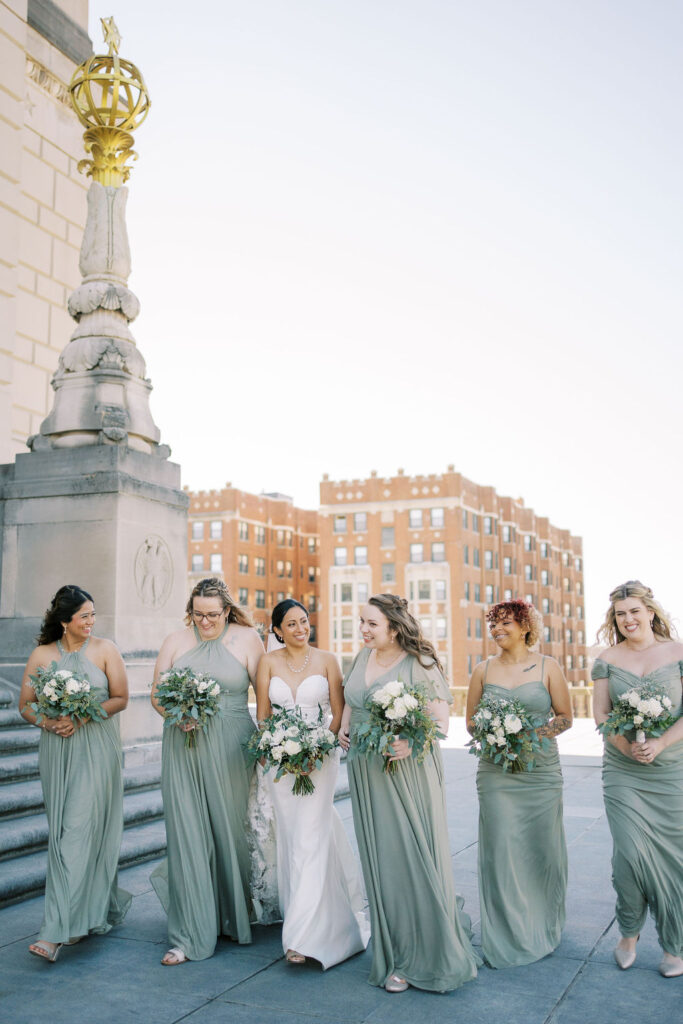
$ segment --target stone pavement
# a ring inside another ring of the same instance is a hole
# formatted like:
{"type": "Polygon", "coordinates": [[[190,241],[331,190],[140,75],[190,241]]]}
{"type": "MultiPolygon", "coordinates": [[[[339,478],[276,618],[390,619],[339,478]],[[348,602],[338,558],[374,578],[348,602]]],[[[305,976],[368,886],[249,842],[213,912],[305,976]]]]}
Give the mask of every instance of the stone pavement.
{"type": "MultiPolygon", "coordinates": [[[[42,917],[42,897],[0,910],[0,1024],[176,1024],[384,1024],[472,1021],[512,1024],[670,1024],[682,1018],[683,978],[666,980],[657,973],[660,952],[650,919],[639,942],[637,964],[627,972],[618,971],[611,954],[617,938],[614,922],[614,897],[610,882],[610,838],[603,807],[593,731],[586,722],[582,741],[581,727],[563,755],[565,786],[565,813],[570,873],[566,927],[561,945],[553,955],[531,966],[500,971],[481,968],[477,980],[446,996],[413,991],[392,995],[366,984],[370,954],[361,954],[325,973],[314,963],[297,968],[284,963],[278,926],[256,929],[252,946],[241,947],[220,939],[214,958],[167,969],[158,963],[167,946],[165,916],[148,880],[154,861],[124,870],[119,881],[136,896],[125,922],[106,937],[92,937],[75,947],[63,948],[57,964],[44,963],[28,954],[26,946],[34,938],[42,917]]],[[[476,760],[461,748],[465,737],[456,719],[444,753],[450,833],[455,878],[478,937],[476,760]]],[[[336,804],[353,838],[349,800],[336,804]]]]}

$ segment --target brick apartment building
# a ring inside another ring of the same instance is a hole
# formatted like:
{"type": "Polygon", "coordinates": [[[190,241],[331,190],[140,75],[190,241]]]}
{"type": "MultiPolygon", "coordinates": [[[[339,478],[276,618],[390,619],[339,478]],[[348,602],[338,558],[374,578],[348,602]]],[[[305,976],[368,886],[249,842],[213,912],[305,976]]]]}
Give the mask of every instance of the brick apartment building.
{"type": "Polygon", "coordinates": [[[258,628],[263,631],[269,624],[272,608],[280,600],[292,596],[301,601],[309,611],[314,637],[316,628],[319,587],[319,549],[317,512],[295,508],[290,497],[279,494],[249,494],[228,484],[221,490],[190,492],[188,557],[190,586],[203,576],[216,575],[224,578],[235,600],[249,612],[258,628]]]}
{"type": "Polygon", "coordinates": [[[533,602],[543,615],[544,633],[541,650],[559,660],[570,683],[581,684],[586,678],[582,540],[525,507],[521,499],[499,496],[494,488],[475,485],[449,466],[446,474],[408,477],[400,469],[395,477],[381,478],[374,472],[369,479],[334,482],[324,476],[320,489],[320,589],[318,645],[336,652],[345,668],[360,647],[357,613],[369,595],[378,592],[395,592],[408,598],[411,610],[440,653],[452,685],[465,686],[475,664],[496,650],[484,621],[487,606],[497,601],[519,597],[533,602]]]}

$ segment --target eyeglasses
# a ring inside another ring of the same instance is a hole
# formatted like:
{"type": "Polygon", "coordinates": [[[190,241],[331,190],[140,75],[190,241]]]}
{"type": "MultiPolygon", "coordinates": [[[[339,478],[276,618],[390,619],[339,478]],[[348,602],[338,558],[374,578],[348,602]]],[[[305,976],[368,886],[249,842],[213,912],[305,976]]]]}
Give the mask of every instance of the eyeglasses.
{"type": "Polygon", "coordinates": [[[217,621],[225,612],[213,612],[204,614],[193,611],[192,616],[195,621],[200,622],[203,620],[207,620],[208,622],[213,623],[217,621]]]}

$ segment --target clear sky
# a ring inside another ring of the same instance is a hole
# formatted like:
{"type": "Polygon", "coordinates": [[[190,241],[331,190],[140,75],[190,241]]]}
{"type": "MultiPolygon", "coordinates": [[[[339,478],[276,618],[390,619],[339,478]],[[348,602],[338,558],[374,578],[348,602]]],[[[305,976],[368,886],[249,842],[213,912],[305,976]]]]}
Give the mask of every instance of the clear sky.
{"type": "Polygon", "coordinates": [[[283,491],[308,508],[318,505],[318,480],[396,473],[443,472],[449,463],[475,481],[516,497],[584,539],[588,631],[596,630],[612,586],[636,576],[648,583],[683,628],[681,426],[683,6],[676,0],[228,0],[210,3],[91,0],[91,36],[102,53],[99,17],[113,14],[123,37],[121,55],[140,65],[152,97],[152,111],[138,133],[127,215],[134,263],[130,283],[143,309],[133,329],[154,386],[152,413],[189,486],[283,491]]]}

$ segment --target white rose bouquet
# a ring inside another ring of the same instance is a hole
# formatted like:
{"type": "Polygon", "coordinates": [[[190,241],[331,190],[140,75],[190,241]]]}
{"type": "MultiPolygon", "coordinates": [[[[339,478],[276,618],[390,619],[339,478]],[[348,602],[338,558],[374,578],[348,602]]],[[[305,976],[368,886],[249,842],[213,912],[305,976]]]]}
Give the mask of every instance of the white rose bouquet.
{"type": "Polygon", "coordinates": [[[324,758],[339,745],[335,734],[325,727],[322,708],[320,708],[317,723],[311,723],[306,720],[297,706],[289,710],[273,703],[273,714],[262,723],[260,731],[255,732],[250,739],[247,748],[253,760],[265,760],[264,770],[276,769],[275,782],[279,781],[285,773],[296,775],[292,791],[294,795],[308,795],[314,793],[314,784],[309,775],[316,769],[322,767],[324,758]]]}
{"type": "Polygon", "coordinates": [[[196,673],[190,668],[179,669],[173,668],[161,675],[154,697],[165,712],[164,727],[170,727],[184,723],[192,726],[185,733],[185,747],[195,748],[197,728],[205,729],[210,718],[221,714],[219,705],[220,685],[204,673],[196,673]]]}
{"type": "Polygon", "coordinates": [[[503,771],[517,772],[532,771],[535,766],[535,754],[549,747],[549,741],[544,737],[539,737],[537,730],[547,723],[545,719],[531,715],[518,698],[501,698],[483,695],[473,716],[474,727],[472,737],[467,745],[470,753],[500,765],[503,771]]]}
{"type": "Polygon", "coordinates": [[[399,680],[392,680],[372,693],[369,719],[354,728],[353,744],[360,753],[384,755],[383,771],[391,775],[398,771],[399,762],[389,760],[393,741],[398,738],[406,739],[409,743],[412,757],[422,762],[436,740],[445,737],[428,711],[428,697],[420,687],[410,686],[399,680]]]}
{"type": "Polygon", "coordinates": [[[630,732],[635,732],[636,743],[644,743],[646,736],[658,737],[676,722],[671,712],[672,702],[668,696],[660,692],[651,684],[644,683],[620,695],[608,717],[597,729],[604,735],[624,735],[630,732]]]}
{"type": "Polygon", "coordinates": [[[57,719],[62,716],[72,716],[82,721],[89,720],[100,720],[109,717],[98,700],[92,696],[90,684],[86,677],[66,669],[58,669],[58,662],[54,661],[47,667],[40,666],[30,678],[37,699],[27,705],[36,713],[36,723],[40,724],[43,718],[57,719]]]}

